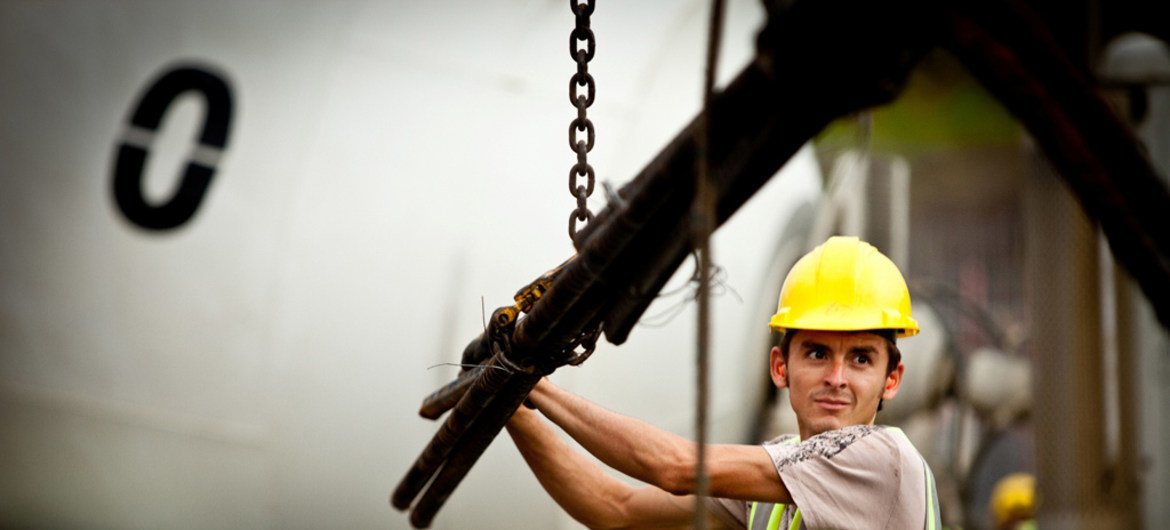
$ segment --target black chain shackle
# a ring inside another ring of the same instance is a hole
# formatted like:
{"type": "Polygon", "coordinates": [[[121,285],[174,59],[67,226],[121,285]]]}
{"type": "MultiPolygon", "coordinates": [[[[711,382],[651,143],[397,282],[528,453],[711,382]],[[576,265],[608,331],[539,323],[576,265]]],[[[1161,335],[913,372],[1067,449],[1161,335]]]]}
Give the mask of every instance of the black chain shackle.
{"type": "Polygon", "coordinates": [[[595,0],[569,0],[571,10],[576,18],[576,25],[570,36],[570,55],[577,63],[577,71],[570,79],[569,96],[570,102],[577,110],[577,117],[571,122],[569,130],[569,146],[577,154],[577,162],[572,166],[569,176],[569,192],[576,198],[577,204],[570,216],[568,230],[575,247],[579,247],[577,239],[579,221],[591,222],[594,214],[588,209],[587,200],[595,189],[595,172],[587,160],[587,153],[592,150],[595,140],[594,126],[587,116],[586,109],[592,105],[595,99],[596,87],[593,77],[588,73],[588,62],[594,57],[596,45],[595,35],[590,28],[590,16],[594,12],[595,0]],[[586,139],[577,139],[580,132],[586,132],[586,139]],[[580,177],[586,177],[586,184],[579,183],[580,177]],[[586,89],[585,94],[578,94],[581,87],[586,89]],[[583,42],[586,46],[582,49],[578,46],[583,42]]]}

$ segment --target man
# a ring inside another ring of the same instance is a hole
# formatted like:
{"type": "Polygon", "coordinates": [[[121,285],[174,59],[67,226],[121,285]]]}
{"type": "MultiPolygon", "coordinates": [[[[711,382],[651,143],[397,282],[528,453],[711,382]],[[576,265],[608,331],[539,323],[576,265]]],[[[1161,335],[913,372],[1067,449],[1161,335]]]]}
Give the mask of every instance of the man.
{"type": "MultiPolygon", "coordinates": [[[[784,436],[763,445],[709,445],[707,453],[711,513],[717,523],[733,528],[882,528],[895,529],[938,528],[938,510],[932,475],[924,460],[900,430],[872,425],[883,400],[895,397],[905,372],[895,340],[918,333],[904,279],[893,263],[875,248],[855,238],[834,237],[799,260],[785,280],[771,328],[784,335],[770,353],[771,378],[778,388],[787,388],[800,433],[784,436]]],[[[696,504],[696,444],[635,419],[613,413],[544,381],[538,384],[529,398],[534,407],[604,463],[651,486],[637,488],[610,476],[583,455],[570,448],[531,410],[522,407],[507,426],[518,448],[544,488],[573,518],[592,528],[687,527],[696,504]]]]}

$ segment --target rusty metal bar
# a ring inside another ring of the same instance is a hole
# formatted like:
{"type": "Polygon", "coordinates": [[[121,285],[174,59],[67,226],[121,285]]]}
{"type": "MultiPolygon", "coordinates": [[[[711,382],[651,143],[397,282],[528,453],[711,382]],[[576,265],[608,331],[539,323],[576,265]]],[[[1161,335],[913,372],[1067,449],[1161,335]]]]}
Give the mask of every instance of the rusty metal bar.
{"type": "Polygon", "coordinates": [[[420,528],[428,527],[439,510],[470,469],[494,439],[498,432],[521,404],[542,376],[518,372],[510,374],[507,381],[491,407],[485,408],[476,423],[457,441],[449,458],[430,486],[413,508],[410,519],[413,526],[420,528]]]}
{"type": "Polygon", "coordinates": [[[494,356],[485,364],[482,372],[474,381],[442,426],[422,452],[400,483],[391,497],[392,506],[404,511],[452,453],[452,449],[468,430],[472,428],[482,412],[486,409],[491,408],[499,392],[507,386],[512,371],[504,365],[500,356],[494,356]]]}
{"type": "Polygon", "coordinates": [[[482,372],[485,367],[477,366],[471,369],[461,372],[457,378],[425,398],[419,410],[419,415],[425,418],[434,420],[439,418],[444,413],[454,407],[482,372]]]}
{"type": "Polygon", "coordinates": [[[461,364],[465,367],[456,379],[426,397],[420,407],[419,416],[430,419],[437,419],[448,410],[455,406],[475,379],[484,369],[482,364],[492,356],[490,334],[485,331],[470,342],[465,348],[461,356],[461,364]]]}
{"type": "Polygon", "coordinates": [[[534,305],[548,290],[561,270],[576,258],[574,255],[517,291],[513,298],[515,305],[498,308],[493,312],[488,329],[470,342],[465,348],[461,357],[461,363],[464,369],[456,379],[425,398],[420,408],[419,415],[429,419],[436,419],[456,404],[478,374],[482,372],[480,364],[492,356],[493,337],[509,335],[521,313],[530,311],[534,305]]]}

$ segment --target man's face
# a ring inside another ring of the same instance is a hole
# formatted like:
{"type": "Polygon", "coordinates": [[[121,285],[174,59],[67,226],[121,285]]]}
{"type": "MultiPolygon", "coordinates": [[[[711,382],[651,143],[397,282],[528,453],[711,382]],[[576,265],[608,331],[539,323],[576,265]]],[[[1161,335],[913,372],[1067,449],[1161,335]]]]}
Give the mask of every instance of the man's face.
{"type": "Polygon", "coordinates": [[[887,376],[888,351],[885,339],[871,333],[797,330],[791,341],[787,363],[778,348],[773,348],[771,355],[771,370],[773,380],[778,387],[788,387],[792,408],[796,414],[802,440],[820,433],[848,426],[873,423],[880,399],[892,399],[899,388],[904,367],[901,363],[887,376]]]}

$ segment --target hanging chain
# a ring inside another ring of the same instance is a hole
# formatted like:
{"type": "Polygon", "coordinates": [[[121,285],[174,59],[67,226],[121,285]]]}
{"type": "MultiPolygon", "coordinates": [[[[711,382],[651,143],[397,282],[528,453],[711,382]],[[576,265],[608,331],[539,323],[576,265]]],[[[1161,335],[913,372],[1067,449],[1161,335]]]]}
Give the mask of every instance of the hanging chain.
{"type": "Polygon", "coordinates": [[[571,9],[576,18],[576,25],[570,36],[570,54],[577,64],[577,71],[570,79],[569,96],[570,102],[577,110],[577,117],[571,122],[569,130],[569,146],[577,154],[577,162],[572,166],[569,176],[569,191],[576,198],[577,206],[571,213],[569,221],[569,235],[575,246],[579,246],[577,239],[579,221],[591,222],[594,214],[588,209],[587,200],[595,188],[595,171],[587,160],[587,153],[592,150],[595,140],[594,124],[588,119],[586,109],[592,105],[595,99],[596,87],[593,77],[588,73],[588,62],[594,57],[596,45],[595,35],[590,28],[590,17],[595,7],[595,0],[585,0],[583,4],[578,0],[569,0],[571,9]],[[586,139],[578,139],[579,132],[586,132],[586,139]],[[586,88],[585,94],[578,94],[580,87],[586,88]],[[580,177],[586,177],[585,185],[580,183],[580,177]],[[586,45],[582,50],[579,46],[582,42],[586,45]]]}

